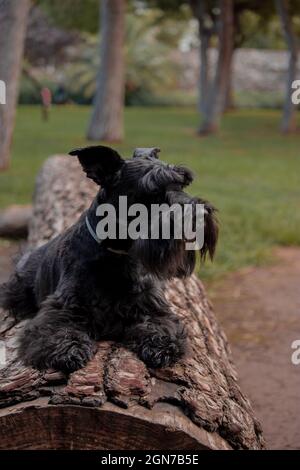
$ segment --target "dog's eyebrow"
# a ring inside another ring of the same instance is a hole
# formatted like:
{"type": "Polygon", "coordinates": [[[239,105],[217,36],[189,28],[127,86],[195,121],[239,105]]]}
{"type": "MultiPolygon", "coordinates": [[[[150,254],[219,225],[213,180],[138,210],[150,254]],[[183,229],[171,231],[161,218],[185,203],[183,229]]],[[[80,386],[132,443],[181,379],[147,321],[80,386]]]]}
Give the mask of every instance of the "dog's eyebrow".
{"type": "Polygon", "coordinates": [[[151,158],[158,159],[158,153],[161,152],[161,149],[157,147],[154,147],[150,148],[136,148],[134,151],[132,159],[133,158],[149,157],[151,158]]]}

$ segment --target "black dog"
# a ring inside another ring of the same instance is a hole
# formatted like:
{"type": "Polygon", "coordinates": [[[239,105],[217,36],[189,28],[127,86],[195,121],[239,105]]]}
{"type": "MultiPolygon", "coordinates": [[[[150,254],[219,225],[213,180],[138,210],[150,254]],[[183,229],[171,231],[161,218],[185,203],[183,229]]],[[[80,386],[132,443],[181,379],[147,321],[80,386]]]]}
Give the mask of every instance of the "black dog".
{"type": "MultiPolygon", "coordinates": [[[[164,282],[171,278],[191,275],[195,265],[195,251],[186,251],[184,240],[172,239],[112,239],[98,240],[96,234],[97,219],[96,210],[100,204],[109,203],[117,207],[119,196],[127,196],[128,204],[141,203],[148,207],[154,203],[181,204],[203,202],[199,199],[189,197],[182,189],[192,182],[192,173],[184,167],[164,164],[157,159],[157,149],[148,152],[136,152],[135,158],[124,161],[115,150],[102,146],[73,150],[70,155],[77,155],[85,173],[101,187],[89,210],[82,215],[78,222],[64,233],[21,259],[12,278],[0,289],[0,306],[12,313],[18,321],[30,317],[20,338],[19,356],[25,363],[39,369],[52,368],[69,372],[83,367],[94,354],[96,341],[103,339],[121,341],[132,350],[150,367],[164,367],[172,364],[185,353],[186,329],[170,308],[164,296],[164,282]]],[[[200,253],[203,258],[207,252],[213,257],[218,231],[213,207],[205,202],[204,243],[200,253]]]]}

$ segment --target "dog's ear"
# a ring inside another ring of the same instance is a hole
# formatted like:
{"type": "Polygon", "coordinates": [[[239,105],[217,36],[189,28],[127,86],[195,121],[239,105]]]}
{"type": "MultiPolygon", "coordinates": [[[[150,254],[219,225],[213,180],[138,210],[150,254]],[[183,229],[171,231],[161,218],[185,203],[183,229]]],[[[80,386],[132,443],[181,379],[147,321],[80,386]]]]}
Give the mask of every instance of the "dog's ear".
{"type": "Polygon", "coordinates": [[[110,148],[105,146],[89,146],[91,147],[80,148],[72,150],[68,155],[77,156],[83,169],[87,176],[99,185],[104,186],[108,184],[117,171],[121,168],[124,163],[124,161],[116,150],[110,148]]]}
{"type": "Polygon", "coordinates": [[[204,222],[204,242],[203,246],[200,251],[201,259],[205,260],[207,252],[211,260],[213,259],[215,252],[218,239],[219,231],[218,221],[216,217],[216,210],[209,202],[204,202],[205,207],[204,222]]]}

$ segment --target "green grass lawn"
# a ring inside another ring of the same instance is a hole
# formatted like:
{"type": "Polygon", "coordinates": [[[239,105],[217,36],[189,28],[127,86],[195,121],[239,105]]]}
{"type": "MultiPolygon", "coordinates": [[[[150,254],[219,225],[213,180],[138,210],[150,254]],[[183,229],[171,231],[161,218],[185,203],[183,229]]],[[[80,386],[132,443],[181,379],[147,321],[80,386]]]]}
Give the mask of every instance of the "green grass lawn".
{"type": "MultiPolygon", "coordinates": [[[[193,169],[197,177],[190,191],[209,200],[218,208],[221,231],[218,253],[214,263],[201,268],[202,276],[207,277],[216,276],[241,267],[263,263],[270,261],[271,248],[276,244],[289,245],[300,244],[300,136],[283,137],[278,133],[279,111],[249,110],[237,111],[225,117],[220,135],[203,138],[196,137],[194,131],[198,122],[197,114],[192,108],[128,108],[125,113],[126,127],[126,141],[117,147],[126,155],[130,155],[136,146],[159,146],[162,150],[161,158],[176,163],[184,163],[193,169]]],[[[46,156],[56,153],[64,153],[75,147],[85,145],[84,134],[90,112],[86,107],[61,107],[53,109],[49,123],[41,122],[39,107],[21,107],[18,111],[11,166],[10,170],[0,175],[0,207],[15,203],[26,203],[30,201],[36,174],[46,156]]]]}

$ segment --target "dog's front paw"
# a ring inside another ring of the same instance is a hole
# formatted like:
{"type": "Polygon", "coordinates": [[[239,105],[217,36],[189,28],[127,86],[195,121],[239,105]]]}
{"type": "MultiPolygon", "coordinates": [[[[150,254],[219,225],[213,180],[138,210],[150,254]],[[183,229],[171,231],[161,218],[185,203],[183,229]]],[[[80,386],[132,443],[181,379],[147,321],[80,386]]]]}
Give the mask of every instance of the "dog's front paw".
{"type": "Polygon", "coordinates": [[[19,357],[27,366],[31,366],[40,370],[44,370],[50,368],[68,373],[73,372],[85,366],[89,360],[93,357],[96,351],[96,345],[86,333],[72,330],[62,329],[47,337],[43,335],[37,337],[35,328],[28,328],[20,338],[19,357]]]}
{"type": "Polygon", "coordinates": [[[161,337],[159,336],[151,338],[146,339],[138,352],[138,355],[142,361],[143,360],[148,367],[153,368],[159,368],[171,366],[175,364],[183,355],[185,350],[185,340],[183,339],[178,341],[166,336],[161,337]]]}
{"type": "Polygon", "coordinates": [[[160,368],[170,366],[176,363],[184,354],[186,350],[186,330],[183,324],[174,316],[169,315],[166,317],[162,317],[154,321],[148,318],[142,322],[131,327],[126,333],[125,342],[129,348],[133,350],[146,365],[151,368],[160,368]]]}
{"type": "Polygon", "coordinates": [[[137,341],[131,343],[131,347],[137,354],[142,361],[150,368],[160,368],[174,365],[184,354],[186,349],[186,334],[183,327],[176,331],[176,334],[168,334],[164,331],[153,331],[151,335],[140,336],[137,341]]]}
{"type": "Polygon", "coordinates": [[[69,373],[73,372],[84,367],[93,357],[95,352],[95,348],[93,347],[92,343],[79,344],[75,343],[65,344],[63,348],[61,348],[53,353],[50,361],[47,361],[50,367],[54,369],[69,373]]]}

